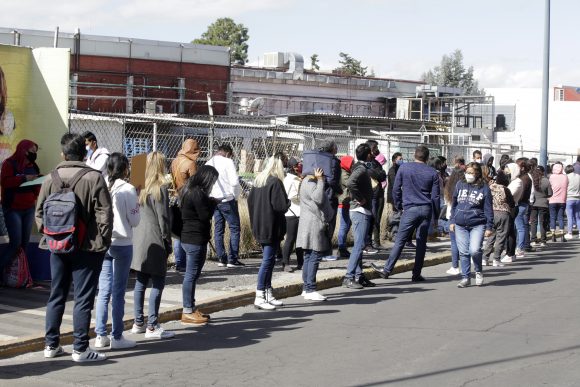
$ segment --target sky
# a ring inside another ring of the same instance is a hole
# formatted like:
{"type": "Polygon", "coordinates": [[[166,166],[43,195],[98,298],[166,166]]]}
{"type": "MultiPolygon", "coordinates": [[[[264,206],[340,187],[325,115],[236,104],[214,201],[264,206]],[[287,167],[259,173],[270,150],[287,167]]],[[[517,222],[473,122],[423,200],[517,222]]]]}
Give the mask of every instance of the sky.
{"type": "MultiPolygon", "coordinates": [[[[310,67],[310,56],[315,53],[319,55],[321,70],[330,70],[338,66],[339,52],[345,52],[359,60],[379,77],[418,80],[423,72],[439,64],[442,56],[461,48],[465,65],[474,67],[476,77],[483,88],[510,87],[541,87],[542,77],[543,40],[545,0],[312,0],[79,0],[73,1],[5,0],[0,15],[0,27],[28,29],[54,30],[57,25],[64,32],[73,32],[80,27],[80,33],[182,42],[189,42],[202,34],[212,22],[221,17],[230,17],[249,28],[249,64],[258,66],[264,53],[278,51],[303,54],[306,68],[310,67]]],[[[580,61],[578,16],[580,12],[580,0],[553,0],[551,4],[551,37],[550,84],[580,86],[580,61]]]]}

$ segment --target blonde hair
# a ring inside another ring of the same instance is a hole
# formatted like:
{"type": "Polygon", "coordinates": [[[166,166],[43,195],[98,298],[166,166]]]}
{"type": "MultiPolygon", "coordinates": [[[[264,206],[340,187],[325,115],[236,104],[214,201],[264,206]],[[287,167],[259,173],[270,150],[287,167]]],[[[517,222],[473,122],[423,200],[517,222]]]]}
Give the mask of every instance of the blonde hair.
{"type": "Polygon", "coordinates": [[[166,184],[165,172],[166,166],[166,158],[162,153],[155,151],[147,155],[145,175],[145,187],[140,191],[139,202],[142,206],[145,204],[148,196],[151,195],[154,200],[159,201],[161,198],[161,187],[166,184]]]}
{"type": "Polygon", "coordinates": [[[284,169],[282,161],[278,158],[274,157],[270,157],[263,171],[258,174],[255,179],[254,184],[255,187],[265,187],[266,183],[269,176],[273,176],[283,181],[284,179],[284,169]]]}

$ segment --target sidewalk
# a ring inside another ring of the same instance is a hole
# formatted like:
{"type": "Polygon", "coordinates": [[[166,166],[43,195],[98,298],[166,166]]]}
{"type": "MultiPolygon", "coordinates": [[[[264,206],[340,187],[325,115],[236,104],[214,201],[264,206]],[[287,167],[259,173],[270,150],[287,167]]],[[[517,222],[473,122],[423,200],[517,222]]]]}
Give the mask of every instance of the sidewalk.
{"type": "MultiPolygon", "coordinates": [[[[45,307],[49,294],[49,282],[27,289],[18,289],[0,288],[0,359],[28,352],[41,350],[44,346],[45,307]]],[[[218,267],[215,261],[207,261],[196,288],[196,304],[203,312],[208,313],[234,308],[250,304],[254,301],[257,276],[261,258],[250,258],[242,260],[247,266],[239,268],[228,268],[218,267]]],[[[179,319],[181,315],[182,299],[181,286],[183,275],[170,270],[167,275],[167,283],[163,293],[160,311],[160,323],[179,319]]],[[[282,298],[299,295],[302,291],[302,272],[286,273],[277,265],[273,277],[273,285],[277,298],[282,298]]],[[[332,262],[321,262],[317,278],[319,289],[341,286],[348,259],[343,259],[332,262]]],[[[429,243],[424,266],[435,265],[450,261],[449,244],[448,238],[440,241],[429,243]]],[[[61,345],[72,344],[72,292],[71,301],[67,302],[61,330],[61,345]]],[[[133,324],[133,297],[134,275],[131,274],[126,295],[125,318],[125,326],[128,330],[133,324]]],[[[407,271],[413,268],[414,250],[405,249],[395,269],[394,273],[407,271]]],[[[389,250],[381,253],[364,257],[365,268],[369,266],[370,262],[383,262],[388,256],[389,250]]],[[[366,268],[367,278],[377,278],[373,271],[366,268]]],[[[295,264],[294,256],[291,263],[295,264]]]]}

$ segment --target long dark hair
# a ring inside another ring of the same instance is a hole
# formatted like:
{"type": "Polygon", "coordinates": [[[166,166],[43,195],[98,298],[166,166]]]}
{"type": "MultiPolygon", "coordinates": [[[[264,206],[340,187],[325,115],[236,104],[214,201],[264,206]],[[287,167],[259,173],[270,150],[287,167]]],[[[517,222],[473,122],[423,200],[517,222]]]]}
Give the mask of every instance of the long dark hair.
{"type": "MultiPolygon", "coordinates": [[[[479,187],[483,186],[485,182],[483,176],[483,172],[481,166],[481,164],[476,162],[470,162],[466,167],[466,171],[470,168],[474,169],[475,175],[475,181],[471,184],[477,187],[479,187]]],[[[467,181],[465,179],[465,174],[464,177],[463,181],[467,181]]]]}
{"type": "Polygon", "coordinates": [[[211,192],[213,186],[216,182],[220,173],[212,166],[208,165],[204,165],[198,169],[195,175],[191,176],[187,181],[181,192],[181,201],[193,194],[194,190],[197,188],[207,195],[211,192]]]}
{"type": "Polygon", "coordinates": [[[444,198],[447,203],[451,203],[453,198],[453,196],[457,182],[465,180],[464,179],[464,171],[460,169],[453,172],[452,173],[447,182],[445,186],[444,197],[444,198]]]}
{"type": "Polygon", "coordinates": [[[117,179],[124,179],[127,175],[129,168],[129,163],[128,158],[124,155],[117,152],[113,152],[109,157],[106,165],[109,183],[109,191],[113,186],[117,179]]]}

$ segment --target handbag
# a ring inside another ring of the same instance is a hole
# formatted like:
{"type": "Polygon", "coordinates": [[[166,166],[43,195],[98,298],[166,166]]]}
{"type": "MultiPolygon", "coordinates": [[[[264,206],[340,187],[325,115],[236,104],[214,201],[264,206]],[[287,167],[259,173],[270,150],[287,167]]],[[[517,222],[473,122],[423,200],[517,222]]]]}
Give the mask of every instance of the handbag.
{"type": "Polygon", "coordinates": [[[179,200],[180,199],[176,196],[170,198],[169,208],[170,212],[171,220],[171,232],[173,237],[180,239],[183,226],[182,214],[179,200]]]}
{"type": "Polygon", "coordinates": [[[13,288],[27,288],[33,286],[33,281],[30,272],[26,255],[22,247],[20,247],[15,258],[13,260],[9,266],[7,266],[2,274],[2,281],[5,286],[13,288]]]}

